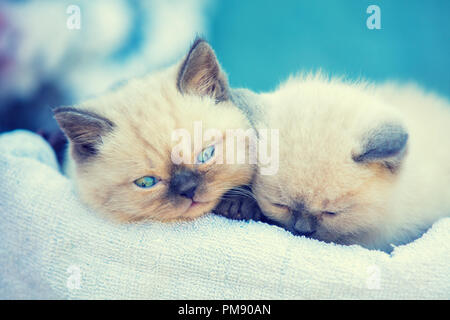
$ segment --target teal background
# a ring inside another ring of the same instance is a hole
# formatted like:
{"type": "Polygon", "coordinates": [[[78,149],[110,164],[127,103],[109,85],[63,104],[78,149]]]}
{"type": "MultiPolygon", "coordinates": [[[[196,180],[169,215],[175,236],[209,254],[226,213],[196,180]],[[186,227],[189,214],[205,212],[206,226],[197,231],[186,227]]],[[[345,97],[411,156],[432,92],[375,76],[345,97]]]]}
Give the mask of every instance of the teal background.
{"type": "Polygon", "coordinates": [[[388,79],[410,80],[450,97],[450,1],[446,0],[375,0],[371,1],[357,0],[278,1],[262,0],[228,0],[217,2],[211,21],[209,39],[215,49],[224,68],[228,74],[232,85],[238,87],[247,87],[259,91],[273,89],[290,74],[300,71],[307,71],[321,69],[331,74],[344,75],[354,79],[360,77],[376,81],[388,79]],[[381,10],[381,30],[369,30],[366,25],[366,20],[371,15],[366,13],[366,8],[372,4],[378,5],[381,10]]]}

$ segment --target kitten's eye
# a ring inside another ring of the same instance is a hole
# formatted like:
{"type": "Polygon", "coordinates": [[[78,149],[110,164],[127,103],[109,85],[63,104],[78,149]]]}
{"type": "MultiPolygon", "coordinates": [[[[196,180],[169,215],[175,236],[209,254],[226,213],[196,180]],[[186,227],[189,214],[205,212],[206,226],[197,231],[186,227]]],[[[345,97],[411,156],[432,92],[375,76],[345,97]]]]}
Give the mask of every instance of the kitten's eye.
{"type": "Polygon", "coordinates": [[[150,188],[157,184],[158,182],[157,178],[156,178],[152,176],[144,176],[134,181],[134,182],[138,187],[143,188],[150,188]]]}
{"type": "Polygon", "coordinates": [[[336,215],[336,213],[334,212],[328,211],[324,211],[321,213],[328,215],[336,215]]]}
{"type": "Polygon", "coordinates": [[[199,163],[205,163],[209,161],[214,155],[215,150],[215,146],[209,146],[201,151],[197,157],[198,164],[199,163]]]}
{"type": "Polygon", "coordinates": [[[285,211],[290,210],[288,205],[287,207],[287,205],[275,202],[272,202],[272,206],[279,210],[285,211]]]}
{"type": "Polygon", "coordinates": [[[269,208],[268,206],[268,210],[275,213],[282,214],[289,212],[290,210],[289,206],[283,204],[277,203],[272,203],[271,201],[270,206],[269,208]]]}

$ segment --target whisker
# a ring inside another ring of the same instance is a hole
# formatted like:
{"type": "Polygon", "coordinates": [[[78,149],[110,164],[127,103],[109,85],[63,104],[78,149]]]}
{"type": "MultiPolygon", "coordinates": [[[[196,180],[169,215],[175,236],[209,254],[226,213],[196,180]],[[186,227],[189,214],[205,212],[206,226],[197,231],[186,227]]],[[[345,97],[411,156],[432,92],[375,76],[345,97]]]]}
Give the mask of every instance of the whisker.
{"type": "Polygon", "coordinates": [[[254,195],[252,191],[250,190],[249,186],[246,186],[242,187],[236,187],[227,191],[224,195],[221,196],[221,199],[230,199],[237,196],[240,196],[256,200],[254,195]]]}

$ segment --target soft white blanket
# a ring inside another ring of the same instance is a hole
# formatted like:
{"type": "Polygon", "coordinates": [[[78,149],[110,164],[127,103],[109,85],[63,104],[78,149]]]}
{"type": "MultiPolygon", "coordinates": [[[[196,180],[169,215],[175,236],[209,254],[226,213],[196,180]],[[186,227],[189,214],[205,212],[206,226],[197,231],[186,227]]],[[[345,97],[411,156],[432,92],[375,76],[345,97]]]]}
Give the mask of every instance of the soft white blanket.
{"type": "Polygon", "coordinates": [[[38,136],[22,130],[0,135],[0,299],[24,298],[189,299],[356,299],[407,299],[450,299],[450,218],[442,219],[417,241],[397,248],[390,255],[379,251],[370,251],[358,246],[340,246],[294,236],[277,227],[255,222],[232,221],[218,216],[210,215],[189,223],[168,224],[154,223],[118,225],[109,222],[83,207],[77,199],[70,181],[59,173],[53,152],[48,144],[38,136]]]}

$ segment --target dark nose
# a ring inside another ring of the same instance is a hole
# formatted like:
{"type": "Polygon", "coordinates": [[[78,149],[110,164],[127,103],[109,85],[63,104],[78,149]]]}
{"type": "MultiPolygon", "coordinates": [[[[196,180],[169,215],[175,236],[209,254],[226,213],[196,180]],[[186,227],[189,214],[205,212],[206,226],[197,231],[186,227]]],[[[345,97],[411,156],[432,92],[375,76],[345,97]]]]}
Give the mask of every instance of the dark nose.
{"type": "Polygon", "coordinates": [[[316,225],[312,219],[308,217],[305,217],[297,219],[294,225],[294,230],[299,234],[308,236],[313,234],[316,230],[316,225]]]}
{"type": "Polygon", "coordinates": [[[187,169],[176,171],[173,175],[170,182],[170,189],[174,194],[182,196],[188,198],[192,199],[194,197],[199,181],[197,174],[187,169]]]}
{"type": "Polygon", "coordinates": [[[311,235],[316,231],[317,227],[317,218],[305,210],[301,210],[303,211],[294,211],[293,214],[294,218],[293,225],[294,232],[300,235],[310,236],[311,235]]]}
{"type": "Polygon", "coordinates": [[[194,197],[197,186],[193,186],[185,190],[183,189],[179,194],[184,197],[192,199],[194,197]]]}

